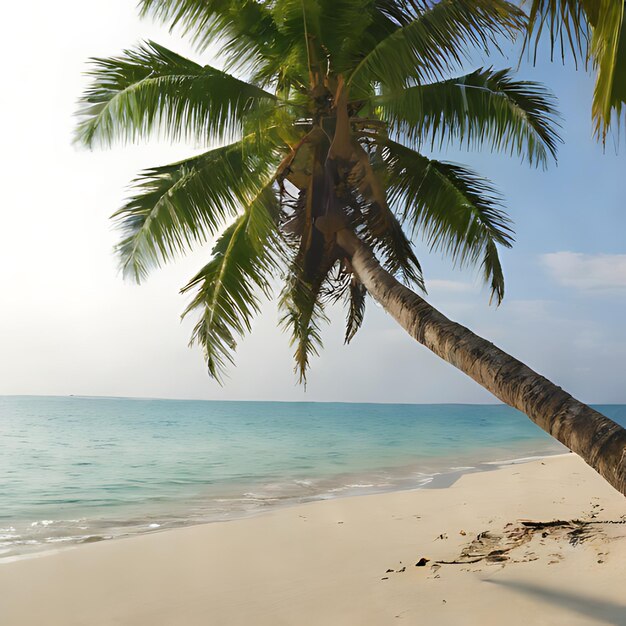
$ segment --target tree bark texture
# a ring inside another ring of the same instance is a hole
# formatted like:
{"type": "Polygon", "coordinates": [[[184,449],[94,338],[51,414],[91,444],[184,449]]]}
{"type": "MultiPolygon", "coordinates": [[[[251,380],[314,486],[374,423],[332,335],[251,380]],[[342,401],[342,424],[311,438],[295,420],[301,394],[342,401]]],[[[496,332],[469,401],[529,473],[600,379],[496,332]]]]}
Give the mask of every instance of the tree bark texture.
{"type": "Polygon", "coordinates": [[[443,359],[461,370],[502,401],[526,414],[531,420],[582,458],[622,494],[626,496],[626,430],[615,422],[574,398],[565,391],[491,343],[459,324],[449,319],[383,269],[369,248],[351,230],[343,229],[338,232],[338,243],[350,256],[353,271],[373,298],[415,339],[443,359]]]}

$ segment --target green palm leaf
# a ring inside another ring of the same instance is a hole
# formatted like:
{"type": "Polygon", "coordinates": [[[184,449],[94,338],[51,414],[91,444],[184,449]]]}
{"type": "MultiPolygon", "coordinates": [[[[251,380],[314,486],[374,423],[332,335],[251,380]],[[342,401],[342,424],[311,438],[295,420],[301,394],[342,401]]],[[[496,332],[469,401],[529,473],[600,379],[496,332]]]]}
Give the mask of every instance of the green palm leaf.
{"type": "Polygon", "coordinates": [[[290,332],[290,346],[294,348],[294,370],[297,375],[300,384],[306,384],[307,374],[312,356],[318,356],[322,347],[321,328],[321,323],[328,320],[324,312],[324,308],[320,295],[321,283],[309,283],[303,280],[299,266],[293,264],[289,276],[281,295],[279,306],[283,313],[280,323],[283,329],[290,332]]]}
{"type": "Polygon", "coordinates": [[[592,113],[596,128],[596,134],[604,140],[612,123],[620,124],[626,103],[626,2],[622,0],[527,0],[529,17],[525,48],[533,49],[536,60],[538,46],[544,36],[548,37],[553,55],[556,48],[564,61],[566,49],[571,51],[575,61],[591,62],[596,71],[596,79],[592,107],[592,113]]]}
{"type": "Polygon", "coordinates": [[[396,206],[401,207],[405,224],[422,236],[432,249],[441,251],[460,265],[479,265],[483,270],[486,282],[490,284],[492,296],[499,305],[504,295],[504,281],[496,244],[510,247],[513,241],[510,221],[501,208],[501,199],[490,184],[469,170],[460,166],[429,159],[411,149],[390,140],[381,140],[386,152],[385,159],[388,167],[390,201],[396,206]]]}
{"type": "Polygon", "coordinates": [[[343,0],[339,3],[335,0],[277,0],[271,4],[274,19],[285,41],[291,42],[292,48],[301,50],[303,54],[303,64],[305,68],[324,75],[330,66],[336,73],[352,68],[354,49],[360,47],[368,40],[367,31],[374,21],[380,19],[380,11],[375,2],[359,0],[343,0]],[[308,40],[308,46],[302,44],[308,40]]]}
{"type": "Polygon", "coordinates": [[[246,116],[262,103],[275,100],[275,96],[262,89],[209,66],[201,66],[151,41],[136,49],[124,51],[123,56],[109,59],[93,59],[94,68],[91,72],[92,82],[81,100],[76,140],[90,147],[97,143],[109,144],[118,139],[132,141],[145,138],[153,133],[160,133],[171,140],[190,139],[203,142],[242,134],[246,116]]]}
{"type": "Polygon", "coordinates": [[[183,316],[200,311],[200,318],[194,329],[191,344],[199,344],[203,349],[210,375],[221,382],[227,365],[234,360],[233,354],[239,337],[250,331],[252,318],[259,312],[259,292],[269,295],[271,274],[276,268],[280,256],[276,223],[278,211],[278,202],[271,182],[251,200],[243,214],[221,235],[213,249],[213,257],[183,289],[182,293],[196,292],[183,316]]]}
{"type": "Polygon", "coordinates": [[[382,119],[389,123],[392,130],[418,145],[429,141],[433,145],[455,140],[470,147],[487,143],[492,149],[505,150],[527,157],[530,163],[545,165],[549,157],[556,158],[557,144],[560,140],[555,130],[556,111],[553,96],[539,83],[513,80],[510,70],[479,69],[469,74],[431,84],[420,85],[372,98],[372,103],[379,108],[382,119]]]}
{"type": "Polygon", "coordinates": [[[140,0],[139,6],[142,16],[149,15],[162,22],[170,24],[171,29],[179,28],[182,34],[188,36],[199,50],[205,50],[218,39],[226,37],[231,42],[237,39],[243,40],[246,47],[256,49],[276,35],[276,29],[270,9],[264,3],[248,0],[140,0]]]}
{"type": "Polygon", "coordinates": [[[497,39],[503,36],[508,37],[525,26],[524,14],[518,7],[504,0],[443,0],[425,7],[423,2],[414,3],[418,9],[415,18],[386,36],[367,52],[353,70],[349,79],[351,84],[358,86],[376,81],[395,89],[405,87],[409,81],[427,82],[437,80],[460,65],[472,48],[479,47],[485,50],[488,44],[497,45],[497,39]]]}
{"type": "Polygon", "coordinates": [[[615,121],[618,127],[622,119],[622,111],[626,109],[626,3],[618,0],[601,0],[595,7],[595,15],[590,14],[593,31],[591,42],[591,53],[597,72],[597,77],[592,106],[592,113],[596,123],[596,134],[604,139],[612,122],[615,121]]]}
{"type": "Polygon", "coordinates": [[[113,215],[122,233],[122,239],[117,248],[124,274],[139,281],[147,275],[149,269],[171,259],[196,243],[203,243],[217,232],[227,218],[234,215],[266,184],[273,161],[271,151],[254,143],[252,152],[249,140],[243,140],[180,162],[147,170],[135,181],[134,194],[122,208],[113,215]]]}
{"type": "Polygon", "coordinates": [[[362,325],[365,313],[366,293],[365,287],[353,276],[349,285],[348,298],[348,313],[346,323],[345,343],[349,344],[352,340],[362,325]]]}

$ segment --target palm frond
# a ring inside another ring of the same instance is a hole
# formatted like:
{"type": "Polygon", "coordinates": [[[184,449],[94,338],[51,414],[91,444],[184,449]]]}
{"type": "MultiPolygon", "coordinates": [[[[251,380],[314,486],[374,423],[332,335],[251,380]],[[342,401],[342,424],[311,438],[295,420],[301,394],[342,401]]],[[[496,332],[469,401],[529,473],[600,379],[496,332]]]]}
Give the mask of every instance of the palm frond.
{"type": "Polygon", "coordinates": [[[352,340],[362,325],[365,312],[366,290],[363,284],[359,282],[355,276],[352,276],[349,286],[348,297],[348,313],[346,323],[345,343],[349,344],[352,340]]]}
{"type": "Polygon", "coordinates": [[[244,41],[248,54],[251,48],[255,51],[260,48],[276,34],[276,28],[269,8],[266,3],[248,0],[140,0],[139,7],[142,16],[150,16],[159,21],[169,25],[171,30],[179,29],[183,36],[188,36],[194,45],[201,51],[225,37],[229,43],[236,39],[244,41]]]}
{"type": "Polygon", "coordinates": [[[275,191],[269,183],[250,202],[245,211],[220,237],[214,247],[211,261],[182,289],[182,293],[196,292],[183,317],[199,310],[200,318],[194,329],[191,344],[199,344],[203,349],[210,375],[221,382],[228,364],[233,363],[237,340],[250,330],[253,317],[259,312],[259,292],[269,294],[271,274],[275,271],[280,258],[276,226],[278,205],[275,191]]]}
{"type": "Polygon", "coordinates": [[[604,141],[612,123],[620,124],[626,101],[626,3],[622,0],[526,0],[529,15],[527,35],[524,44],[524,50],[532,51],[536,62],[539,44],[546,36],[549,40],[552,58],[556,50],[564,63],[567,51],[571,53],[575,62],[591,63],[596,71],[596,81],[593,98],[592,111],[597,136],[604,141]]]}
{"type": "MultiPolygon", "coordinates": [[[[381,18],[388,24],[389,20],[382,15],[377,2],[358,0],[307,0],[304,3],[308,22],[311,14],[318,13],[322,18],[317,17],[312,26],[316,29],[311,33],[311,27],[306,28],[309,36],[313,35],[315,39],[312,43],[317,45],[316,53],[321,63],[320,69],[324,72],[329,70],[335,73],[341,73],[352,69],[356,52],[369,42],[374,44],[370,30],[379,26],[381,18]]],[[[296,13],[299,9],[301,21],[303,0],[283,0],[283,2],[293,5],[296,13]]]]}
{"type": "Polygon", "coordinates": [[[116,248],[124,275],[134,278],[138,282],[146,276],[150,268],[160,265],[198,243],[203,243],[217,232],[227,218],[232,217],[266,184],[273,165],[271,146],[258,144],[249,139],[211,150],[196,157],[179,162],[146,170],[134,182],[133,195],[113,217],[122,233],[122,239],[116,248]]]}
{"type": "Polygon", "coordinates": [[[401,280],[408,285],[425,291],[423,276],[421,266],[414,252],[412,244],[405,234],[399,221],[386,204],[361,202],[358,211],[359,216],[354,220],[354,224],[364,242],[366,242],[380,258],[382,264],[387,271],[401,280]]]}
{"type": "Polygon", "coordinates": [[[89,147],[97,143],[108,145],[117,140],[134,141],[159,133],[172,140],[189,139],[202,142],[234,137],[241,134],[246,115],[251,113],[259,104],[275,100],[275,96],[254,85],[209,66],[202,66],[153,42],[148,42],[134,50],[126,50],[121,57],[93,59],[92,82],[80,101],[79,118],[75,140],[89,147]]]}
{"type": "Polygon", "coordinates": [[[383,179],[386,174],[385,165],[378,151],[369,152],[358,142],[354,140],[352,149],[356,161],[348,177],[348,182],[351,189],[346,191],[346,200],[352,213],[351,218],[354,228],[358,229],[361,237],[380,256],[385,269],[408,284],[424,291],[424,285],[421,267],[414,253],[411,243],[404,233],[400,224],[388,205],[383,179]]]}
{"type": "Polygon", "coordinates": [[[530,5],[528,9],[528,22],[527,31],[524,42],[524,50],[533,50],[535,61],[540,40],[546,35],[549,39],[553,61],[555,51],[559,52],[564,62],[566,51],[570,51],[577,62],[585,60],[588,52],[589,34],[589,26],[584,6],[584,0],[524,0],[523,5],[530,5]]]}
{"type": "Polygon", "coordinates": [[[399,278],[406,284],[426,293],[426,289],[421,266],[416,256],[410,239],[406,236],[399,220],[392,213],[387,231],[376,240],[375,251],[382,256],[383,265],[388,272],[399,278]]]}
{"type": "Polygon", "coordinates": [[[499,305],[504,294],[504,282],[496,244],[510,248],[513,241],[510,221],[502,210],[500,197],[489,182],[461,166],[429,159],[407,147],[387,139],[382,139],[389,176],[390,202],[402,213],[403,222],[417,234],[421,235],[432,249],[440,251],[460,265],[482,266],[486,280],[490,285],[492,296],[499,305]]]}
{"type": "Polygon", "coordinates": [[[592,114],[595,121],[596,135],[604,141],[612,122],[619,128],[622,121],[622,111],[626,109],[626,3],[618,0],[601,0],[597,6],[595,18],[592,22],[591,54],[597,71],[592,107],[592,114]]]}
{"type": "Polygon", "coordinates": [[[398,89],[406,86],[409,81],[430,82],[437,80],[460,65],[472,49],[480,48],[486,51],[489,44],[497,47],[499,37],[512,37],[523,28],[525,21],[524,13],[513,4],[504,0],[443,0],[426,6],[422,3],[413,3],[419,8],[414,19],[408,23],[400,26],[375,44],[363,57],[353,70],[349,80],[351,84],[378,82],[391,88],[398,89]]]}
{"type": "Polygon", "coordinates": [[[283,313],[280,323],[283,329],[290,332],[290,344],[294,349],[295,372],[301,385],[306,383],[311,358],[318,355],[322,347],[321,328],[321,323],[328,320],[325,314],[320,292],[322,281],[308,282],[302,276],[302,266],[295,262],[291,268],[288,278],[280,298],[279,305],[283,313]]]}
{"type": "Polygon", "coordinates": [[[539,83],[513,80],[511,70],[480,69],[468,74],[439,82],[411,87],[372,98],[373,106],[378,106],[382,119],[388,123],[392,131],[418,145],[426,143],[441,146],[454,140],[469,147],[487,144],[493,149],[507,151],[526,157],[530,163],[545,166],[549,157],[556,158],[557,145],[560,139],[555,129],[557,115],[552,95],[539,83]]]}

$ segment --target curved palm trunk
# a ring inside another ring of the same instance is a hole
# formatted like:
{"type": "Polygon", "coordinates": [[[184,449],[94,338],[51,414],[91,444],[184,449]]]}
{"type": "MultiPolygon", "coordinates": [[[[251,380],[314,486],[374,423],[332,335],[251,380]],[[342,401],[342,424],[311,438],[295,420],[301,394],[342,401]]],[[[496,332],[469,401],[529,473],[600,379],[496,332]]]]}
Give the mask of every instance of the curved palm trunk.
{"type": "Polygon", "coordinates": [[[344,229],[337,233],[338,244],[350,255],[353,270],[366,289],[411,336],[439,356],[465,373],[505,403],[523,412],[535,423],[580,456],[622,494],[626,495],[626,430],[608,418],[572,397],[568,393],[494,345],[461,325],[450,320],[384,270],[368,247],[350,231],[344,229]]]}

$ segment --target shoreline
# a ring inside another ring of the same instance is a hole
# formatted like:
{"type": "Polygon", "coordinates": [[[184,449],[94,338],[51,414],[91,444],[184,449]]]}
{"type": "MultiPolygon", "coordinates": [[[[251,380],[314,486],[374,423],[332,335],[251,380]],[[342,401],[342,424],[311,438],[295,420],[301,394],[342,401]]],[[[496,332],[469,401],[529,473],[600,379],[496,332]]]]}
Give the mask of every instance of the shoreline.
{"type": "MultiPolygon", "coordinates": [[[[220,519],[190,520],[182,518],[166,525],[151,523],[141,529],[110,536],[89,534],[83,539],[44,539],[37,544],[38,549],[3,556],[0,553],[0,566],[17,561],[38,558],[95,543],[101,543],[166,532],[173,530],[254,518],[279,510],[287,509],[312,503],[385,494],[418,491],[424,489],[440,489],[449,488],[465,475],[496,471],[501,468],[553,457],[568,456],[570,452],[553,451],[536,455],[500,460],[481,461],[472,466],[449,467],[440,472],[423,473],[422,484],[418,483],[413,471],[408,470],[414,466],[400,466],[403,470],[396,479],[396,483],[386,488],[382,485],[364,484],[352,484],[311,495],[296,495],[273,499],[256,498],[262,503],[257,509],[233,511],[227,516],[220,519]],[[408,483],[403,487],[402,482],[408,483]]],[[[375,470],[365,472],[350,474],[357,481],[362,477],[370,477],[375,470]]],[[[30,525],[36,525],[42,522],[34,522],[30,525]]],[[[384,468],[387,472],[393,468],[384,468]]],[[[50,519],[43,522],[54,522],[50,519]]]]}
{"type": "Polygon", "coordinates": [[[400,491],[311,502],[221,524],[203,524],[76,547],[0,565],[0,622],[18,626],[66,626],[91,625],[154,626],[223,624],[229,626],[291,624],[307,626],[356,624],[370,626],[425,622],[434,625],[561,625],[623,624],[626,613],[623,584],[626,574],[626,500],[572,453],[462,475],[449,487],[400,491]]]}
{"type": "Polygon", "coordinates": [[[434,477],[431,482],[416,489],[438,489],[451,487],[455,482],[465,475],[495,471],[499,469],[515,465],[519,465],[545,459],[561,457],[567,457],[574,453],[570,451],[566,452],[559,452],[555,451],[554,453],[547,453],[540,455],[536,455],[516,458],[499,461],[485,461],[475,467],[460,468],[456,471],[446,472],[434,477]],[[456,477],[451,481],[449,478],[456,477]]]}

